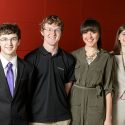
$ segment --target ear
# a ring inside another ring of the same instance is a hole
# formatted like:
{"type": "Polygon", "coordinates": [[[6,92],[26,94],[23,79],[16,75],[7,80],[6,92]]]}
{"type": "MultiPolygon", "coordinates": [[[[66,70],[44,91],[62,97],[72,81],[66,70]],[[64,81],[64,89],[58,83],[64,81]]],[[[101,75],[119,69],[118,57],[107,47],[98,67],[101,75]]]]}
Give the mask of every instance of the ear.
{"type": "Polygon", "coordinates": [[[43,37],[44,35],[44,31],[42,29],[40,32],[43,37]]]}
{"type": "Polygon", "coordinates": [[[120,34],[118,37],[118,40],[120,40],[120,34]]]}
{"type": "Polygon", "coordinates": [[[18,40],[17,46],[21,45],[20,44],[20,40],[18,40]]]}

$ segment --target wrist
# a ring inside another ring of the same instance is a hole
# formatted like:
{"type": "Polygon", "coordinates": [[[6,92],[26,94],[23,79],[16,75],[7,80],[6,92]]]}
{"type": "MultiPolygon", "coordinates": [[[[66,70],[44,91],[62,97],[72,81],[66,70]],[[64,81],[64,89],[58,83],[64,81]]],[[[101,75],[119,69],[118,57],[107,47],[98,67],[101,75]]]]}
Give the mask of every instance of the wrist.
{"type": "Polygon", "coordinates": [[[112,116],[110,115],[111,116],[106,116],[106,119],[104,119],[109,121],[112,120],[112,116]]]}

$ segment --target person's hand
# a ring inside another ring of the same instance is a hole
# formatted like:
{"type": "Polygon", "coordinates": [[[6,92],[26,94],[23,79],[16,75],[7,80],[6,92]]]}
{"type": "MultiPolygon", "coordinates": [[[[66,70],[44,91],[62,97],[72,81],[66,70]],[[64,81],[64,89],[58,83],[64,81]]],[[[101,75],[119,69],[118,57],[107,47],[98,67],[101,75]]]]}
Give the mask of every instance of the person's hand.
{"type": "Polygon", "coordinates": [[[112,125],[112,120],[111,119],[107,119],[104,121],[104,125],[112,125]]]}

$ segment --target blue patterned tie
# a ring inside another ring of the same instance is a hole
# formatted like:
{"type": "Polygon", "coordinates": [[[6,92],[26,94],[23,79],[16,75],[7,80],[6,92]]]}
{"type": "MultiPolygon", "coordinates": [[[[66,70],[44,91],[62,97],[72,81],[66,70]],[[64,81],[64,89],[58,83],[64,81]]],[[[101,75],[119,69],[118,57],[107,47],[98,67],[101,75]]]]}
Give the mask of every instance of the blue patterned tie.
{"type": "Polygon", "coordinates": [[[7,65],[7,69],[8,67],[7,71],[6,76],[9,87],[12,97],[13,97],[14,87],[14,77],[12,68],[13,64],[9,62],[7,65]]]}

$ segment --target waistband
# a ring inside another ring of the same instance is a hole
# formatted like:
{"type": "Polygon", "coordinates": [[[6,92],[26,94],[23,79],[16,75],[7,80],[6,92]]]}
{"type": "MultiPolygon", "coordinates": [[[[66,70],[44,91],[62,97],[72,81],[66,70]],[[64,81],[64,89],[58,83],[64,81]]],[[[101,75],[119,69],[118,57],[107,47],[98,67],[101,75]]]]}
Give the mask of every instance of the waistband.
{"type": "Polygon", "coordinates": [[[85,90],[89,89],[88,90],[96,89],[97,93],[97,96],[102,96],[103,89],[101,85],[98,85],[94,87],[90,87],[80,86],[76,84],[74,84],[74,88],[75,87],[82,89],[87,89],[85,90]]]}

